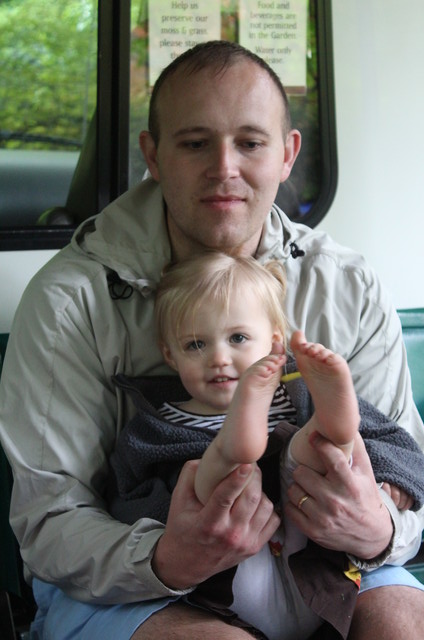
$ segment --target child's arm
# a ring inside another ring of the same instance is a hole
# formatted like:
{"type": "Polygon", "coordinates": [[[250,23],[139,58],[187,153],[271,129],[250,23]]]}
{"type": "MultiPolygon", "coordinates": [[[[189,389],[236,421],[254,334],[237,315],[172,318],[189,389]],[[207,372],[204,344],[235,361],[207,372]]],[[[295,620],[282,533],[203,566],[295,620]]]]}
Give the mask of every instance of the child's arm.
{"type": "MultiPolygon", "coordinates": [[[[276,342],[271,353],[252,365],[244,372],[239,381],[224,423],[217,435],[205,452],[200,462],[195,479],[195,492],[200,501],[205,504],[218,483],[239,466],[243,464],[252,464],[262,456],[266,448],[268,437],[268,412],[275,390],[278,386],[281,373],[281,368],[286,359],[282,345],[276,342]]],[[[246,484],[251,479],[249,475],[246,484]]]]}

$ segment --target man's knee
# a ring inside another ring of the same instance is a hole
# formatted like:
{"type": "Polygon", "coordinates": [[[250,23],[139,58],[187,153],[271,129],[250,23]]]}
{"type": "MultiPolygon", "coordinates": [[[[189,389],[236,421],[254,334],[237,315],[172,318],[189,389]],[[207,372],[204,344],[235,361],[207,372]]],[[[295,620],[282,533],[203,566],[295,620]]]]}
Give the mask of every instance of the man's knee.
{"type": "Polygon", "coordinates": [[[358,600],[355,610],[349,635],[349,640],[376,640],[399,640],[399,638],[422,638],[422,621],[420,612],[424,611],[424,591],[412,587],[397,585],[391,585],[368,590],[358,596],[358,600]]]}
{"type": "Polygon", "coordinates": [[[230,625],[210,613],[182,603],[176,603],[170,605],[154,614],[143,623],[133,635],[131,640],[176,640],[217,640],[252,640],[252,635],[244,630],[230,625]]]}

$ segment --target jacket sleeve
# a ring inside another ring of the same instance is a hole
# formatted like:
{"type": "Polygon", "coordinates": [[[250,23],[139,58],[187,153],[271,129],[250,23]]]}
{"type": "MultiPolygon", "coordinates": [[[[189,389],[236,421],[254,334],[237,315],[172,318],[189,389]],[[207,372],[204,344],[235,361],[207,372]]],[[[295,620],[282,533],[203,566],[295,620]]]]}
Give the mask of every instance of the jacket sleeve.
{"type": "Polygon", "coordinates": [[[422,526],[424,490],[424,457],[422,451],[409,433],[361,398],[359,398],[359,405],[361,413],[361,423],[360,430],[372,464],[377,483],[387,482],[397,486],[414,498],[415,503],[412,509],[400,512],[392,500],[384,490],[380,488],[380,493],[383,501],[391,516],[394,531],[391,543],[382,556],[372,561],[363,561],[357,558],[351,557],[355,565],[364,570],[371,570],[383,564],[402,565],[417,554],[420,547],[422,526]]]}
{"type": "MultiPolygon", "coordinates": [[[[344,357],[348,361],[357,393],[410,433],[424,452],[424,427],[412,397],[411,383],[400,321],[389,295],[372,269],[366,265],[362,258],[347,250],[334,251],[330,242],[328,251],[323,249],[320,241],[317,251],[311,250],[293,286],[295,293],[291,299],[289,281],[287,302],[292,308],[296,326],[304,329],[308,339],[321,342],[344,357]]],[[[395,530],[392,548],[387,556],[380,562],[402,564],[417,554],[421,541],[421,532],[424,526],[424,507],[416,512],[399,513],[392,504],[392,518],[395,530]]]]}
{"type": "MultiPolygon", "coordinates": [[[[424,515],[423,501],[424,495],[424,454],[416,442],[408,432],[391,420],[363,398],[358,398],[361,417],[360,431],[373,467],[374,474],[378,483],[387,482],[398,486],[414,497],[416,511],[409,510],[400,512],[386,492],[380,488],[381,497],[391,516],[393,527],[393,535],[389,546],[378,558],[368,561],[353,556],[349,556],[353,563],[361,569],[369,571],[385,564],[402,565],[417,554],[421,543],[422,522],[424,515]]],[[[303,379],[295,379],[287,383],[289,394],[296,408],[299,427],[303,426],[309,419],[313,410],[310,397],[303,379]]],[[[290,373],[296,368],[295,361],[288,360],[287,369],[290,373]]]]}
{"type": "Polygon", "coordinates": [[[383,286],[375,273],[358,254],[333,242],[327,235],[315,230],[305,230],[297,241],[306,254],[295,259],[289,257],[286,264],[288,282],[286,300],[287,316],[292,327],[304,330],[308,340],[321,343],[342,356],[348,361],[357,393],[409,432],[424,451],[424,427],[413,400],[409,373],[400,320],[388,292],[383,286]]]}
{"type": "MultiPolygon", "coordinates": [[[[19,307],[10,337],[1,380],[0,415],[2,443],[13,469],[14,479],[11,509],[11,523],[17,537],[27,571],[42,580],[55,584],[76,599],[106,604],[136,601],[182,594],[168,588],[158,580],[151,568],[151,558],[157,542],[163,531],[163,526],[155,520],[143,519],[130,526],[113,520],[106,511],[104,496],[109,469],[108,460],[115,443],[122,405],[110,380],[110,371],[119,369],[118,354],[126,351],[122,348],[107,352],[108,330],[114,337],[123,334],[122,327],[115,326],[107,291],[89,300],[85,292],[64,295],[65,285],[55,295],[40,276],[36,285],[30,285],[19,307]],[[95,326],[95,318],[108,318],[109,324],[99,321],[100,333],[95,326]]],[[[52,277],[59,277],[57,264],[52,277]]],[[[104,277],[104,270],[99,268],[99,277],[104,277]]]]}
{"type": "MultiPolygon", "coordinates": [[[[393,525],[393,536],[390,545],[379,557],[372,560],[364,560],[349,554],[348,555],[352,562],[360,569],[366,571],[371,571],[385,564],[401,566],[405,564],[410,559],[415,557],[419,550],[421,543],[421,538],[422,526],[419,518],[416,513],[408,510],[401,512],[399,511],[390,497],[383,489],[379,489],[382,500],[390,513],[393,525]]],[[[421,519],[423,516],[423,509],[421,509],[421,519]]]]}

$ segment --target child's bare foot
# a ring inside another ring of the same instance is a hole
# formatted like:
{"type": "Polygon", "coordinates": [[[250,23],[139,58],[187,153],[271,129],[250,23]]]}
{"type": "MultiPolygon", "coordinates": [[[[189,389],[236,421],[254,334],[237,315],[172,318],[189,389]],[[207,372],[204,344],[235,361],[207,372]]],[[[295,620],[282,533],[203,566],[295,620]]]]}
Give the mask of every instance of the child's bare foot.
{"type": "Polygon", "coordinates": [[[310,433],[314,427],[325,437],[342,448],[352,442],[358,429],[360,420],[358,405],[353,383],[348,365],[342,356],[334,353],[320,344],[307,342],[302,331],[296,331],[293,335],[291,342],[291,347],[299,369],[312,397],[315,411],[313,418],[315,424],[311,425],[310,433]]]}
{"type": "Polygon", "coordinates": [[[220,431],[222,453],[226,458],[238,463],[250,463],[258,460],[264,452],[267,444],[268,434],[268,411],[281,376],[281,369],[286,360],[282,343],[274,343],[271,353],[249,367],[241,377],[234,395],[224,424],[220,431]]]}

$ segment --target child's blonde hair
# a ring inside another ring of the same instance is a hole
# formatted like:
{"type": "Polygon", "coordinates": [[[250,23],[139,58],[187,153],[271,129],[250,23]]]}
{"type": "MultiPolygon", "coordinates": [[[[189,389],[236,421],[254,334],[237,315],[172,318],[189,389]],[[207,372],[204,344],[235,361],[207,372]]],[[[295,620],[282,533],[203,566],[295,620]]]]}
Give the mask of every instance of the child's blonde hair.
{"type": "Polygon", "coordinates": [[[262,265],[252,257],[233,256],[213,251],[203,253],[170,266],[165,269],[156,294],[155,311],[155,318],[158,341],[161,347],[168,343],[170,337],[177,338],[182,322],[191,316],[194,322],[197,311],[205,304],[229,310],[228,309],[232,295],[240,286],[248,285],[250,290],[257,294],[259,302],[263,307],[272,325],[282,333],[284,344],[287,331],[287,323],[284,311],[284,303],[286,287],[286,280],[284,268],[278,261],[274,260],[262,265]]]}

